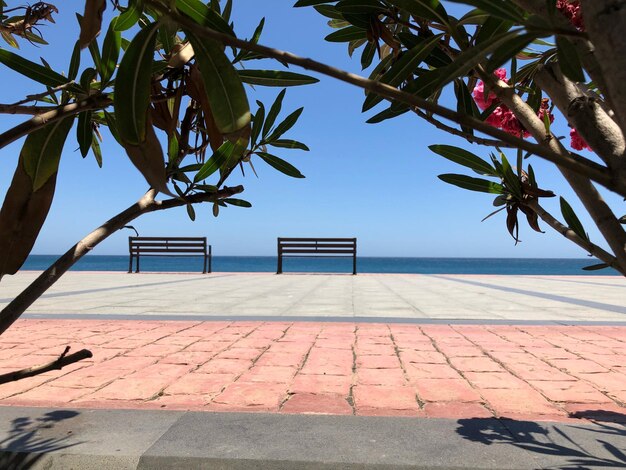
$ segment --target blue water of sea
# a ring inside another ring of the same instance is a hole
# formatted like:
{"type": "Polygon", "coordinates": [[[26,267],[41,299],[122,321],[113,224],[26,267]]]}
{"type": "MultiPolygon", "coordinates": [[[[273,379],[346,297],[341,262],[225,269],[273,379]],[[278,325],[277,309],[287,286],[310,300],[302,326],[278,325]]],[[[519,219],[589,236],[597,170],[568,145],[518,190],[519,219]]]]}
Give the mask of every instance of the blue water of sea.
{"type": "MultiPolygon", "coordinates": [[[[615,271],[608,269],[597,271],[583,271],[582,267],[597,264],[593,259],[527,259],[505,258],[413,258],[359,257],[357,261],[359,273],[407,273],[430,274],[487,274],[512,275],[615,275],[615,271]]],[[[276,272],[276,257],[268,256],[214,256],[212,264],[213,272],[276,272]]],[[[283,272],[322,272],[335,273],[339,272],[352,273],[352,260],[343,258],[288,258],[283,261],[283,272]]],[[[148,257],[142,257],[140,270],[148,272],[202,272],[202,258],[148,257]]],[[[86,255],[71,268],[75,271],[128,271],[128,256],[116,256],[86,255]]],[[[58,256],[48,255],[30,255],[22,269],[26,270],[44,270],[56,260],[58,256]]]]}

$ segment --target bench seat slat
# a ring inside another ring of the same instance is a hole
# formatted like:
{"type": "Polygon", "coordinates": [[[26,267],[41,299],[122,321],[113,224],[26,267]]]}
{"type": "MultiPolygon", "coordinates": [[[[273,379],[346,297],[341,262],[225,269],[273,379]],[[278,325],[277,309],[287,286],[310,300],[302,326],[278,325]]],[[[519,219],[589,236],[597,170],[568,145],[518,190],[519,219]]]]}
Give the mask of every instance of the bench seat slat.
{"type": "Polygon", "coordinates": [[[304,258],[308,257],[319,258],[353,258],[353,274],[356,274],[356,238],[284,238],[278,237],[278,263],[277,274],[282,273],[282,260],[284,257],[289,258],[294,258],[299,257],[304,258]]]}
{"type": "Polygon", "coordinates": [[[211,246],[207,244],[207,237],[129,237],[129,272],[132,272],[132,266],[133,258],[136,258],[137,268],[135,272],[139,272],[139,261],[141,256],[182,257],[204,257],[204,263],[203,273],[207,273],[207,262],[208,264],[208,272],[211,272],[211,246]]]}
{"type": "Polygon", "coordinates": [[[295,254],[293,253],[302,254],[321,254],[325,253],[330,254],[340,253],[353,254],[355,250],[339,249],[318,249],[320,250],[314,249],[300,249],[294,250],[286,249],[282,249],[282,253],[287,254],[295,254]]]}

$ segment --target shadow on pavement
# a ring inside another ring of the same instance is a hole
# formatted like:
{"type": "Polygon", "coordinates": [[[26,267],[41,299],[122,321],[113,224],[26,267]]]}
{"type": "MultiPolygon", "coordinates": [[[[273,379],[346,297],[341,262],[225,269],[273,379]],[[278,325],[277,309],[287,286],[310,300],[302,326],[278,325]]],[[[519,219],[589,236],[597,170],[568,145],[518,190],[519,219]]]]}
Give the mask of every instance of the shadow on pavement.
{"type": "Polygon", "coordinates": [[[553,459],[560,461],[557,467],[548,466],[543,468],[626,468],[626,425],[616,424],[626,422],[625,415],[598,410],[589,410],[589,412],[580,412],[578,417],[587,416],[595,416],[597,420],[593,424],[551,423],[539,423],[531,421],[520,421],[503,418],[499,420],[475,418],[458,420],[457,433],[466,439],[487,445],[498,444],[507,444],[516,446],[529,452],[536,457],[546,459],[548,463],[553,459]],[[597,419],[601,415],[607,416],[607,420],[597,419]]]}
{"type": "Polygon", "coordinates": [[[0,469],[7,470],[30,468],[47,453],[63,449],[77,445],[79,443],[68,443],[69,436],[57,438],[49,438],[38,436],[42,431],[53,428],[56,423],[73,418],[79,414],[77,411],[57,410],[46,413],[42,416],[34,419],[30,417],[20,417],[12,420],[10,429],[4,438],[0,440],[0,469]]]}

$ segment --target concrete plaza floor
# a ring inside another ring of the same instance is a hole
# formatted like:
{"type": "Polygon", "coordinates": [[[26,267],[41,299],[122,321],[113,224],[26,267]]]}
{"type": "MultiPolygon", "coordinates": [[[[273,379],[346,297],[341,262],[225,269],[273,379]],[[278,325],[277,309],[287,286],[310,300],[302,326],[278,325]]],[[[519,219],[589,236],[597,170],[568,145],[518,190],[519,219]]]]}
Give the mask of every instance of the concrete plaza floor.
{"type": "MultiPolygon", "coordinates": [[[[111,315],[195,317],[317,317],[429,319],[559,321],[626,321],[626,282],[619,276],[532,276],[380,274],[338,275],[250,273],[178,274],[165,273],[145,274],[68,272],[27,311],[31,315],[111,315]]],[[[25,272],[14,276],[6,276],[0,285],[0,307],[7,303],[34,279],[37,273],[25,272]]]]}

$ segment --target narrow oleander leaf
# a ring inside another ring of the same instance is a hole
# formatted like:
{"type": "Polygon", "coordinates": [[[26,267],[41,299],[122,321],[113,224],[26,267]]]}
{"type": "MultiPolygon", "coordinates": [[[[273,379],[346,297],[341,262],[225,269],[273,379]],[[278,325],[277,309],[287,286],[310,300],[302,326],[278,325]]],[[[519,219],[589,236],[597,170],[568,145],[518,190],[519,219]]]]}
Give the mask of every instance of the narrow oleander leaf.
{"type": "Polygon", "coordinates": [[[269,165],[281,172],[289,176],[296,178],[305,178],[299,170],[289,163],[275,156],[265,152],[255,152],[259,157],[269,165]]]}
{"type": "Polygon", "coordinates": [[[157,29],[155,23],[141,30],[134,38],[123,56],[117,73],[114,106],[118,132],[122,140],[131,145],[139,145],[145,140],[147,113],[150,102],[150,84],[157,29]]]}
{"type": "Polygon", "coordinates": [[[48,68],[23,58],[19,55],[4,49],[0,49],[0,62],[15,71],[35,81],[51,87],[55,87],[66,84],[69,81],[68,78],[48,68]]]}
{"type": "MultiPolygon", "coordinates": [[[[480,112],[472,95],[463,79],[459,78],[454,80],[454,89],[457,100],[457,112],[479,119],[480,115],[480,112]]],[[[474,135],[473,128],[461,124],[461,129],[469,135],[474,135]]]]}
{"type": "Polygon", "coordinates": [[[491,56],[486,66],[487,71],[491,73],[492,72],[513,58],[517,54],[524,49],[536,38],[536,34],[522,34],[507,41],[496,49],[491,56]]]}
{"type": "Polygon", "coordinates": [[[409,106],[401,107],[396,108],[392,106],[378,113],[367,120],[366,123],[371,124],[378,123],[388,119],[394,118],[403,114],[409,111],[409,106]]]}
{"type": "Polygon", "coordinates": [[[590,241],[588,236],[582,224],[572,208],[566,200],[562,197],[560,197],[560,206],[563,217],[565,221],[569,228],[581,238],[586,241],[590,241]]]}
{"type": "Polygon", "coordinates": [[[232,134],[250,127],[251,115],[246,93],[237,71],[225,54],[221,45],[213,40],[201,39],[186,31],[188,38],[192,45],[195,52],[196,61],[200,70],[216,126],[222,134],[232,134]]]}
{"type": "Polygon", "coordinates": [[[368,42],[364,48],[361,57],[361,64],[362,70],[364,70],[371,66],[376,53],[376,47],[373,42],[368,42]]]}
{"type": "Polygon", "coordinates": [[[294,7],[302,7],[319,5],[324,4],[331,3],[331,0],[298,0],[294,5],[294,7]]]}
{"type": "Polygon", "coordinates": [[[624,215],[622,216],[617,220],[622,224],[626,224],[626,215],[624,215]]]}
{"type": "Polygon", "coordinates": [[[598,263],[600,264],[596,264],[588,266],[583,267],[582,269],[586,271],[594,271],[604,269],[609,267],[611,266],[605,263],[598,263]]]}
{"type": "Polygon", "coordinates": [[[505,155],[501,153],[502,165],[502,174],[500,174],[504,181],[505,185],[509,192],[515,196],[518,200],[522,200],[522,194],[521,183],[518,175],[516,175],[513,169],[505,155]]]}
{"type": "Polygon", "coordinates": [[[100,73],[103,86],[108,82],[116,68],[119,56],[119,52],[121,48],[121,33],[115,29],[116,19],[113,19],[110,24],[105,37],[103,44],[101,59],[101,64],[100,73]]]}
{"type": "Polygon", "coordinates": [[[106,7],[106,0],[86,0],[84,13],[80,23],[81,29],[79,39],[80,48],[86,48],[100,33],[103,13],[106,7]]]}
{"type": "Polygon", "coordinates": [[[458,147],[446,145],[432,145],[428,148],[435,153],[442,156],[447,159],[471,169],[477,173],[482,175],[497,176],[495,168],[487,162],[476,155],[468,151],[458,147]]]}
{"type": "Polygon", "coordinates": [[[343,16],[338,12],[334,6],[330,5],[321,4],[314,6],[315,10],[322,15],[328,18],[333,19],[344,20],[343,16]]]}
{"type": "Polygon", "coordinates": [[[524,17],[523,10],[518,7],[515,3],[509,0],[451,0],[452,2],[472,5],[493,16],[517,22],[524,22],[524,17]]]}
{"type": "Polygon", "coordinates": [[[294,140],[286,139],[279,139],[268,143],[270,145],[275,147],[291,149],[297,149],[305,151],[311,150],[303,143],[294,140]]]}
{"type": "Polygon", "coordinates": [[[437,21],[442,24],[447,25],[449,21],[449,18],[442,4],[437,0],[387,0],[393,5],[406,11],[417,18],[437,21]]]}
{"type": "Polygon", "coordinates": [[[139,20],[142,14],[143,10],[143,0],[129,0],[128,8],[119,17],[114,27],[116,31],[122,32],[127,30],[134,26],[139,20]]]}
{"type": "Polygon", "coordinates": [[[92,146],[93,137],[92,120],[92,111],[88,110],[83,112],[78,115],[77,132],[77,139],[82,157],[84,158],[88,155],[89,150],[92,146]]]}
{"type": "MultiPolygon", "coordinates": [[[[418,66],[431,52],[437,45],[443,34],[433,36],[426,41],[419,44],[407,51],[381,76],[380,81],[389,85],[396,87],[409,78],[414,73],[418,66]]],[[[370,92],[366,98],[362,110],[364,112],[370,109],[384,99],[379,95],[370,92]]]]}
{"type": "Polygon", "coordinates": [[[242,82],[254,85],[278,87],[282,87],[297,86],[317,83],[319,79],[306,75],[292,72],[273,70],[259,70],[243,69],[237,71],[242,82]]]}
{"type": "Polygon", "coordinates": [[[102,72],[102,68],[100,51],[98,47],[97,41],[93,41],[89,44],[88,48],[94,64],[96,71],[101,74],[102,72]]]}
{"type": "Polygon", "coordinates": [[[214,217],[218,217],[219,215],[219,205],[217,201],[213,203],[212,212],[214,217]]]}
{"type": "Polygon", "coordinates": [[[496,16],[489,16],[481,25],[476,35],[475,44],[481,44],[495,36],[505,33],[511,29],[515,23],[512,21],[500,18],[496,16]]]}
{"type": "Polygon", "coordinates": [[[336,9],[343,14],[377,14],[382,13],[385,9],[384,5],[382,5],[380,1],[376,0],[340,0],[335,6],[336,9]]]}
{"type": "Polygon", "coordinates": [[[365,29],[359,28],[354,26],[350,26],[334,32],[326,36],[324,40],[331,42],[349,42],[354,40],[365,39],[367,38],[367,33],[365,29]]]}
{"type": "Polygon", "coordinates": [[[12,47],[19,49],[19,45],[18,43],[13,36],[13,35],[5,31],[0,31],[0,35],[4,40],[4,41],[12,47]]]}
{"type": "Polygon", "coordinates": [[[31,250],[50,209],[55,190],[57,173],[62,150],[74,119],[70,117],[50,124],[28,135],[23,145],[16,170],[0,211],[0,278],[6,274],[14,274],[21,267],[31,250]]]}
{"type": "Polygon", "coordinates": [[[132,144],[125,142],[124,147],[126,152],[134,166],[140,171],[150,186],[160,192],[174,196],[167,187],[166,180],[167,180],[165,167],[163,150],[150,120],[145,120],[144,139],[137,145],[132,144]]]}
{"type": "Polygon", "coordinates": [[[564,37],[556,35],[557,55],[559,66],[563,75],[576,82],[584,82],[585,78],[580,58],[575,46],[570,41],[564,37]]]}
{"type": "Polygon", "coordinates": [[[118,130],[117,121],[114,114],[104,111],[104,115],[107,127],[108,127],[111,134],[117,142],[119,144],[123,146],[123,143],[119,134],[118,130]]]}
{"type": "Polygon", "coordinates": [[[92,141],[91,148],[95,158],[96,162],[101,169],[103,165],[103,161],[101,148],[97,138],[94,136],[93,138],[92,136],[92,141]]]}
{"type": "Polygon", "coordinates": [[[263,126],[262,135],[265,137],[270,131],[274,123],[282,108],[282,103],[287,89],[283,89],[277,96],[268,113],[263,126]]]}
{"type": "Polygon", "coordinates": [[[170,54],[172,50],[175,46],[177,44],[176,39],[176,32],[175,28],[168,24],[164,24],[159,28],[158,35],[158,40],[160,43],[166,54],[170,54]]]}
{"type": "Polygon", "coordinates": [[[234,31],[225,19],[212,9],[199,0],[176,0],[175,4],[178,11],[184,14],[202,26],[207,26],[219,32],[233,36],[235,36],[234,31]]]}
{"type": "Polygon", "coordinates": [[[471,177],[459,174],[443,174],[438,176],[438,178],[445,182],[468,190],[496,194],[504,194],[504,187],[500,184],[484,179],[471,177]]]}
{"type": "Polygon", "coordinates": [[[79,42],[77,41],[75,44],[72,55],[70,61],[67,80],[74,80],[77,76],[80,65],[80,53],[81,51],[79,42]]]}
{"type": "Polygon", "coordinates": [[[262,130],[265,118],[265,108],[262,102],[257,100],[257,104],[259,107],[253,118],[252,123],[252,127],[251,140],[253,147],[257,142],[262,130]]]}
{"type": "Polygon", "coordinates": [[[295,125],[301,114],[304,108],[301,107],[286,117],[281,123],[277,125],[273,132],[265,139],[268,143],[279,138],[280,137],[295,125]]]}
{"type": "Polygon", "coordinates": [[[192,205],[191,204],[187,204],[186,207],[187,213],[191,221],[195,221],[196,217],[195,211],[192,205]]]}
{"type": "Polygon", "coordinates": [[[226,141],[214,153],[201,167],[194,178],[194,182],[196,183],[207,178],[216,172],[226,164],[230,159],[235,149],[235,144],[230,141],[226,141]]]}
{"type": "Polygon", "coordinates": [[[222,200],[225,203],[236,206],[241,207],[248,208],[252,207],[252,204],[248,201],[236,198],[227,198],[222,200]]]}

